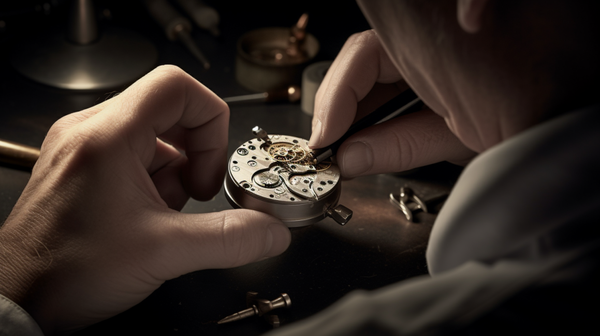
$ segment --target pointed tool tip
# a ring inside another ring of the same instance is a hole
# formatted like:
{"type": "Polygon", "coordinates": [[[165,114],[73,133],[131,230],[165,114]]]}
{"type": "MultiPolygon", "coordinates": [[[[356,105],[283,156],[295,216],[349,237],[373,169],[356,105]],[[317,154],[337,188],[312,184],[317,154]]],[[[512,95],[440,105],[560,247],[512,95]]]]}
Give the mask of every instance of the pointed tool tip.
{"type": "Polygon", "coordinates": [[[217,324],[223,324],[237,320],[235,317],[235,315],[231,315],[231,316],[226,317],[218,321],[217,324]]]}

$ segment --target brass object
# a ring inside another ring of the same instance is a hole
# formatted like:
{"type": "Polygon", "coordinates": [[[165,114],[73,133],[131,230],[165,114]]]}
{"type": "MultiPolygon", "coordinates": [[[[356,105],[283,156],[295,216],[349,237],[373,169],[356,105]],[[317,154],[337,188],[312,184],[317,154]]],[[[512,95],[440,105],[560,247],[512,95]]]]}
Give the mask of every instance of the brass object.
{"type": "Polygon", "coordinates": [[[35,164],[40,154],[40,150],[37,148],[24,145],[12,142],[0,140],[0,162],[2,162],[21,167],[26,168],[32,168],[35,164]]]}
{"type": "Polygon", "coordinates": [[[236,64],[236,80],[243,86],[253,91],[259,92],[279,89],[294,85],[300,85],[303,68],[317,55],[319,48],[319,44],[316,38],[305,30],[308,20],[308,15],[304,14],[292,28],[281,27],[272,27],[253,30],[243,35],[238,42],[236,64]]]}
{"type": "Polygon", "coordinates": [[[240,320],[249,317],[257,315],[262,316],[274,327],[278,327],[280,325],[280,321],[277,315],[269,314],[272,310],[282,308],[289,308],[291,305],[291,300],[288,294],[283,293],[281,296],[271,301],[258,298],[258,293],[254,292],[248,292],[246,298],[248,308],[224,318],[217,322],[218,324],[222,324],[240,320]]]}

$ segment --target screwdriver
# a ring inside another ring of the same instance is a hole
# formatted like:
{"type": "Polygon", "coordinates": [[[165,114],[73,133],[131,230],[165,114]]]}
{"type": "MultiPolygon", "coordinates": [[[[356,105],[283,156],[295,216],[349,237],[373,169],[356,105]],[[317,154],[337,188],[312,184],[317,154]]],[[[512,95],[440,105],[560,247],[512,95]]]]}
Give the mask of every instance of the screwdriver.
{"type": "Polygon", "coordinates": [[[177,0],[178,4],[182,7],[200,28],[210,31],[212,35],[217,36],[220,34],[218,27],[220,19],[218,12],[213,8],[207,5],[200,0],[177,0]]]}
{"type": "Polygon", "coordinates": [[[263,102],[270,103],[275,102],[288,101],[292,103],[297,102],[300,98],[301,93],[299,86],[293,85],[286,88],[268,91],[259,93],[237,96],[222,98],[228,104],[258,103],[263,102]]]}
{"type": "Polygon", "coordinates": [[[183,43],[188,50],[198,59],[205,69],[210,69],[210,64],[191,37],[192,26],[189,20],[176,11],[166,0],[144,0],[146,7],[152,16],[164,29],[169,40],[174,41],[178,40],[183,43]]]}
{"type": "MultiPolygon", "coordinates": [[[[283,293],[277,298],[273,300],[259,299],[257,297],[258,293],[254,292],[247,292],[247,299],[249,308],[228,316],[217,322],[218,324],[222,324],[232,322],[256,315],[261,316],[275,309],[282,308],[289,308],[291,305],[291,300],[288,294],[283,293]]],[[[274,318],[277,324],[278,327],[279,322],[278,318],[274,318]]]]}

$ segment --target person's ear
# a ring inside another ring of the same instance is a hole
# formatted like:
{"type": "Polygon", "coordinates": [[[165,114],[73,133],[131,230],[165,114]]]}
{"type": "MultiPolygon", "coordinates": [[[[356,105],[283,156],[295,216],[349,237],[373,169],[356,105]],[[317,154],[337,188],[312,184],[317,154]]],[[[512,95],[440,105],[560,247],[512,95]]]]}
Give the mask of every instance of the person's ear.
{"type": "Polygon", "coordinates": [[[457,16],[458,22],[461,27],[465,32],[470,33],[477,33],[481,28],[483,12],[488,0],[457,0],[457,16]]]}

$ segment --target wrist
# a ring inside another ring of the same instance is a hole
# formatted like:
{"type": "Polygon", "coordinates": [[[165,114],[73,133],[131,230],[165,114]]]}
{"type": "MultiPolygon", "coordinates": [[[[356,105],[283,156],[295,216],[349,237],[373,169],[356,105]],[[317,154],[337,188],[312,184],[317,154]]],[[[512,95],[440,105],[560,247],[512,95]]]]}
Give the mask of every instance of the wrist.
{"type": "Polygon", "coordinates": [[[33,236],[31,230],[28,231],[22,227],[15,225],[15,221],[10,218],[0,229],[0,294],[9,299],[21,307],[37,320],[35,314],[31,310],[32,296],[31,292],[33,287],[50,264],[52,258],[50,252],[42,242],[33,236]]]}

